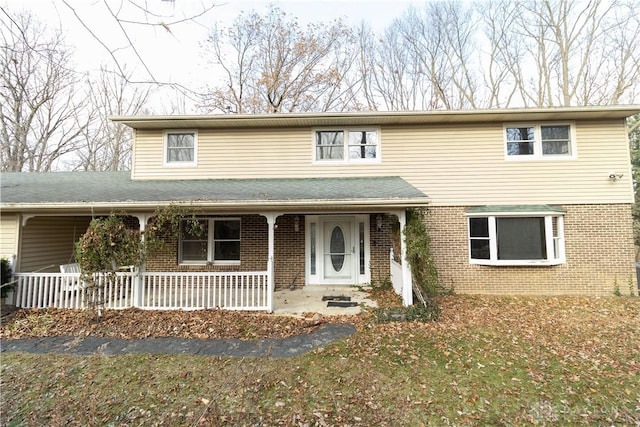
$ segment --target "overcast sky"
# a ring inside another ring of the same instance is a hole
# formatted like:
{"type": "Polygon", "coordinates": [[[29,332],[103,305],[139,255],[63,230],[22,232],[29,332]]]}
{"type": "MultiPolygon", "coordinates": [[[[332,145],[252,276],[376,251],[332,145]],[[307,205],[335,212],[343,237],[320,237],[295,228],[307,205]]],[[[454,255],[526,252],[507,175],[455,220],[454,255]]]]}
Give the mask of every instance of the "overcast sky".
{"type": "MultiPolygon", "coordinates": [[[[171,33],[158,26],[123,24],[142,58],[158,81],[178,83],[198,90],[211,77],[203,53],[202,45],[214,24],[229,26],[240,12],[254,10],[264,14],[270,2],[251,0],[213,0],[215,7],[196,20],[171,26],[171,33]]],[[[112,65],[113,61],[106,48],[97,41],[96,36],[112,49],[127,45],[120,29],[102,0],[66,0],[67,5],[63,0],[0,0],[0,4],[7,10],[14,13],[22,9],[30,10],[51,29],[60,28],[65,32],[67,41],[75,50],[76,65],[79,70],[98,70],[102,64],[112,65]],[[74,11],[95,35],[91,35],[76,16],[74,11]]],[[[357,25],[364,20],[375,30],[381,30],[407,9],[413,2],[409,0],[286,0],[273,2],[287,13],[298,18],[303,25],[309,22],[327,22],[336,18],[342,18],[349,24],[357,25]]],[[[106,0],[110,7],[121,19],[141,22],[176,21],[202,12],[204,6],[212,4],[210,0],[106,0]],[[146,14],[134,5],[146,5],[156,17],[146,14]]],[[[121,63],[127,63],[129,68],[140,80],[148,80],[144,68],[129,48],[114,52],[121,63]]],[[[3,13],[0,18],[6,19],[3,13]]]]}

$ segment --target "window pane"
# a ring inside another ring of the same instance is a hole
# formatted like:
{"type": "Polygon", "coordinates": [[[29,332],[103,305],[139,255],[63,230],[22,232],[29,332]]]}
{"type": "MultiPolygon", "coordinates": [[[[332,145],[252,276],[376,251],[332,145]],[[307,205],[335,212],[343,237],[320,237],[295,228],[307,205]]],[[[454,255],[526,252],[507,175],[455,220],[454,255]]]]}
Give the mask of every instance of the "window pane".
{"type": "Polygon", "coordinates": [[[560,240],[558,222],[558,217],[552,217],[552,228],[553,246],[553,250],[552,259],[560,259],[560,240]]]}
{"type": "Polygon", "coordinates": [[[344,146],[336,146],[334,147],[317,147],[316,155],[318,160],[342,160],[344,157],[344,146]]]}
{"type": "Polygon", "coordinates": [[[364,223],[360,222],[359,225],[359,265],[360,271],[359,269],[360,274],[365,274],[365,230],[364,223]]]}
{"type": "Polygon", "coordinates": [[[222,239],[223,240],[227,239],[240,240],[240,220],[216,220],[214,224],[214,239],[218,240],[222,239]]]}
{"type": "Polygon", "coordinates": [[[341,131],[316,131],[316,160],[342,160],[344,157],[344,133],[341,131]]]}
{"type": "Polygon", "coordinates": [[[214,258],[217,261],[236,261],[240,260],[240,241],[216,241],[214,245],[214,251],[215,249],[214,258]]]}
{"type": "Polygon", "coordinates": [[[167,162],[190,162],[194,160],[194,145],[195,135],[192,133],[187,133],[183,134],[167,134],[167,162]]]}
{"type": "Polygon", "coordinates": [[[235,219],[225,220],[214,220],[214,252],[213,257],[214,261],[240,261],[240,220],[235,219]]]}
{"type": "Polygon", "coordinates": [[[507,149],[508,155],[512,156],[513,155],[534,155],[534,142],[529,142],[523,141],[521,142],[508,142],[507,149]]]}
{"type": "Polygon", "coordinates": [[[524,127],[522,128],[506,128],[507,144],[507,151],[508,155],[534,155],[534,147],[535,133],[533,127],[524,127]]]}
{"type": "Polygon", "coordinates": [[[542,136],[542,140],[569,140],[569,126],[563,125],[565,126],[542,126],[541,129],[542,136]]]}
{"type": "Polygon", "coordinates": [[[378,142],[377,132],[373,131],[349,131],[349,159],[376,159],[376,149],[378,142]]]}
{"type": "Polygon", "coordinates": [[[489,233],[488,218],[469,218],[470,234],[471,237],[489,237],[489,233]]]}
{"type": "Polygon", "coordinates": [[[181,247],[180,253],[181,261],[207,261],[208,253],[208,221],[201,219],[195,224],[193,220],[182,220],[180,224],[180,243],[181,247]]]}
{"type": "Polygon", "coordinates": [[[498,260],[539,260],[547,258],[546,253],[545,235],[544,218],[540,217],[534,218],[496,218],[498,254],[498,260]]]}
{"type": "Polygon", "coordinates": [[[532,141],[535,139],[534,134],[534,127],[524,127],[522,128],[506,128],[507,141],[532,141]]]}
{"type": "Polygon", "coordinates": [[[181,239],[186,240],[207,240],[208,230],[208,220],[199,219],[197,220],[182,220],[180,224],[181,239]],[[197,221],[197,224],[194,224],[194,221],[197,221]]]}
{"type": "Polygon", "coordinates": [[[489,239],[472,239],[470,243],[471,249],[471,259],[490,259],[490,246],[489,239]]]}
{"type": "Polygon", "coordinates": [[[543,155],[559,155],[570,154],[570,149],[569,126],[541,126],[543,155]]]}
{"type": "Polygon", "coordinates": [[[566,154],[570,154],[569,145],[568,141],[543,141],[542,146],[544,155],[549,155],[560,154],[558,155],[566,154]]]}
{"type": "Polygon", "coordinates": [[[185,149],[169,149],[167,159],[168,162],[193,162],[193,150],[185,149]]]}
{"type": "Polygon", "coordinates": [[[333,267],[336,272],[340,272],[343,267],[345,259],[345,239],[344,234],[341,227],[335,226],[331,233],[329,245],[331,262],[333,267]]]}
{"type": "Polygon", "coordinates": [[[207,241],[186,241],[182,243],[182,261],[207,261],[207,241]]]}
{"type": "Polygon", "coordinates": [[[310,246],[311,244],[310,253],[310,274],[315,276],[316,272],[316,223],[310,223],[310,246]]]}

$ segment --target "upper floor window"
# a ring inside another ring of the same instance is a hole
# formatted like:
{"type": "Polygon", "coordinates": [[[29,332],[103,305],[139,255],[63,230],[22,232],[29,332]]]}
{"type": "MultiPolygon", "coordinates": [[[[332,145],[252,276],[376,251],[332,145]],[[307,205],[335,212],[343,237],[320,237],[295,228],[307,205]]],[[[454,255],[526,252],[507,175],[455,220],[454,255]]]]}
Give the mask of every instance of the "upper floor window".
{"type": "Polygon", "coordinates": [[[549,125],[527,125],[505,126],[506,152],[507,158],[512,159],[527,159],[558,158],[567,159],[575,156],[574,138],[572,137],[573,131],[571,125],[565,124],[551,124],[549,125]]]}
{"type": "Polygon", "coordinates": [[[197,230],[193,230],[188,221],[182,221],[179,248],[179,263],[184,264],[204,264],[208,263],[221,264],[238,264],[240,260],[240,238],[241,234],[240,219],[236,218],[204,218],[198,220],[199,226],[197,230]]]}
{"type": "Polygon", "coordinates": [[[315,161],[374,161],[379,159],[379,133],[377,130],[365,129],[347,129],[343,130],[319,130],[315,132],[315,161]]]}
{"type": "Polygon", "coordinates": [[[165,155],[164,157],[166,165],[187,165],[185,166],[196,165],[197,141],[197,133],[194,131],[167,131],[165,134],[165,155]]]}
{"type": "Polygon", "coordinates": [[[474,264],[497,265],[555,265],[565,262],[563,216],[561,212],[504,212],[471,214],[468,219],[469,231],[469,248],[470,262],[474,264]]]}

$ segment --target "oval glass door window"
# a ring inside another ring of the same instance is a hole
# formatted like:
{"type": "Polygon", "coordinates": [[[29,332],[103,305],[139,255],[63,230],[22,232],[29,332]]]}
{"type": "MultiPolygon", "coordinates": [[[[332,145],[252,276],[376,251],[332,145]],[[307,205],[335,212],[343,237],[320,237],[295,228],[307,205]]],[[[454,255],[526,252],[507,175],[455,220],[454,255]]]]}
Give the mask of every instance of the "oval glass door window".
{"type": "Polygon", "coordinates": [[[340,226],[335,226],[331,233],[330,245],[331,259],[332,265],[335,271],[338,272],[342,270],[344,264],[345,256],[345,238],[342,230],[340,226]]]}

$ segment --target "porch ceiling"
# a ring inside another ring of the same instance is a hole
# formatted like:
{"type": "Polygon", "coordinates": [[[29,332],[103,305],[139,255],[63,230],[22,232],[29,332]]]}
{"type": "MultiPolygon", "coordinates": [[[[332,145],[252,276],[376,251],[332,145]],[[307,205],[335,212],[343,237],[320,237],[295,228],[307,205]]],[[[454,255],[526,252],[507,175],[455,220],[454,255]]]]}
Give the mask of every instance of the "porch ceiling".
{"type": "Polygon", "coordinates": [[[261,210],[296,211],[303,210],[397,208],[428,205],[429,197],[399,177],[326,178],[276,179],[229,179],[132,181],[128,172],[54,172],[50,173],[3,173],[1,182],[0,207],[3,211],[38,212],[97,212],[121,209],[131,211],[148,211],[160,206],[176,203],[228,211],[245,212],[261,210]]]}

